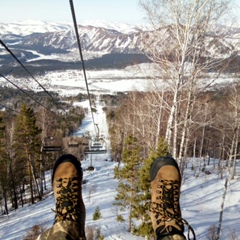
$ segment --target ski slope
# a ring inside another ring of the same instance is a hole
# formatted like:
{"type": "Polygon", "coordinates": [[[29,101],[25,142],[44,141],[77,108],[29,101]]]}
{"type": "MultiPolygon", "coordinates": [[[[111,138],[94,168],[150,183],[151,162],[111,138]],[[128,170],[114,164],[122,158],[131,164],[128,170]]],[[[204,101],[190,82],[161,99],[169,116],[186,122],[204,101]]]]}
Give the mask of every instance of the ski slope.
{"type": "MultiPolygon", "coordinates": [[[[143,237],[133,236],[127,231],[128,227],[128,209],[122,213],[113,205],[116,189],[118,183],[114,176],[113,170],[117,163],[109,161],[111,157],[109,151],[105,154],[100,154],[92,157],[92,164],[95,168],[94,171],[86,171],[90,163],[90,159],[88,158],[82,162],[84,173],[83,197],[87,211],[86,228],[91,227],[99,228],[105,240],[143,240],[143,237]],[[97,206],[100,208],[102,219],[95,221],[93,219],[93,214],[97,206]],[[125,222],[121,223],[116,221],[117,212],[124,217],[125,222]]],[[[198,240],[207,240],[209,236],[208,229],[212,226],[217,226],[219,218],[219,214],[222,198],[225,179],[220,179],[217,173],[217,169],[214,169],[212,164],[206,168],[212,173],[208,175],[200,171],[199,177],[195,177],[193,172],[190,168],[190,163],[184,174],[181,197],[182,217],[187,220],[194,229],[198,240]]],[[[55,203],[50,181],[51,177],[51,173],[46,171],[47,187],[47,193],[44,200],[33,205],[26,205],[22,208],[10,212],[9,215],[0,216],[0,240],[19,240],[35,225],[41,225],[48,229],[53,223],[54,213],[51,209],[55,209],[55,203]]],[[[240,219],[239,215],[240,209],[240,180],[237,178],[230,182],[225,203],[225,207],[223,215],[223,221],[221,237],[222,240],[240,239],[240,237],[232,238],[233,235],[240,236],[240,219]]],[[[105,114],[99,101],[97,101],[97,113],[94,114],[96,122],[99,126],[100,132],[108,139],[108,131],[105,114]]],[[[88,114],[76,134],[80,136],[86,131],[90,131],[93,135],[94,128],[90,114],[88,114]]],[[[88,102],[86,101],[81,103],[75,103],[89,108],[88,102]]]]}

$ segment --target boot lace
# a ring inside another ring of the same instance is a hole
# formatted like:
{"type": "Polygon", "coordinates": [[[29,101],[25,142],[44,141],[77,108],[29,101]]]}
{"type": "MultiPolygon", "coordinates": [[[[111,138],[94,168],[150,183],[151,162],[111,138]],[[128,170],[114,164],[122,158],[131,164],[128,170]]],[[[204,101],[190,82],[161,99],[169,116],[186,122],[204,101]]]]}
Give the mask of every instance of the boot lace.
{"type": "Polygon", "coordinates": [[[152,206],[150,210],[152,212],[153,212],[155,217],[157,221],[157,225],[158,225],[162,222],[170,224],[164,224],[165,226],[163,230],[166,230],[167,232],[171,232],[173,226],[179,230],[183,229],[183,222],[188,228],[188,239],[190,240],[190,234],[192,233],[193,237],[192,240],[196,240],[195,233],[191,226],[190,225],[186,220],[181,217],[181,213],[179,203],[179,191],[180,193],[179,185],[179,181],[175,180],[166,180],[160,179],[158,180],[159,184],[156,192],[157,193],[157,197],[156,198],[157,202],[152,202],[152,206]],[[175,224],[171,225],[169,222],[173,220],[175,220],[175,224]]]}
{"type": "Polygon", "coordinates": [[[56,187],[58,188],[57,194],[59,194],[59,195],[56,200],[56,210],[52,210],[56,213],[55,218],[55,223],[61,221],[67,220],[75,222],[79,222],[81,214],[80,209],[78,198],[79,198],[78,193],[78,180],[77,176],[72,178],[60,178],[56,180],[58,184],[56,187]]]}

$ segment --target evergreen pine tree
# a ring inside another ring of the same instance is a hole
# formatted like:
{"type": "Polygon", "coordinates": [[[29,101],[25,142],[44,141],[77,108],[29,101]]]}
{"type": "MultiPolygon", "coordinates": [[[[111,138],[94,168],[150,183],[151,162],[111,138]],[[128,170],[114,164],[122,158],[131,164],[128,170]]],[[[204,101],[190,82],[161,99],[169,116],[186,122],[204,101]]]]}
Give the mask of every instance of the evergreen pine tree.
{"type": "MultiPolygon", "coordinates": [[[[17,193],[19,189],[18,189],[17,185],[18,181],[16,171],[15,173],[14,169],[18,169],[14,164],[12,157],[11,159],[12,154],[11,143],[11,138],[9,130],[9,122],[11,126],[12,118],[11,114],[10,114],[6,112],[1,112],[0,121],[0,164],[1,168],[0,169],[0,175],[2,188],[2,192],[5,197],[4,196],[4,201],[8,200],[5,198],[11,199],[12,201],[12,208],[17,209],[18,207],[18,199],[17,193]]],[[[5,212],[9,212],[6,209],[7,208],[7,204],[5,203],[5,212]]]]}
{"type": "Polygon", "coordinates": [[[102,217],[101,214],[99,206],[97,206],[94,212],[93,216],[93,220],[98,220],[102,217]]]}
{"type": "Polygon", "coordinates": [[[139,144],[137,139],[131,135],[126,138],[122,155],[122,160],[123,166],[118,168],[116,166],[115,170],[115,178],[119,179],[119,183],[117,189],[117,194],[115,198],[115,205],[121,206],[122,209],[124,209],[128,206],[130,211],[129,216],[129,231],[133,230],[132,229],[132,209],[134,204],[135,198],[138,192],[139,172],[140,167],[142,163],[141,154],[142,148],[139,144]]]}
{"type": "Polygon", "coordinates": [[[8,173],[9,169],[9,160],[8,155],[6,151],[5,131],[5,127],[4,123],[3,118],[4,117],[0,116],[0,167],[0,187],[2,194],[1,198],[4,200],[5,213],[8,214],[7,197],[9,190],[9,177],[8,173]]]}
{"type": "Polygon", "coordinates": [[[38,196],[41,197],[38,185],[36,180],[37,168],[37,161],[39,158],[41,144],[40,135],[41,131],[36,125],[36,118],[34,112],[31,108],[27,108],[24,104],[21,107],[20,113],[17,117],[16,122],[16,126],[14,134],[14,146],[16,153],[16,158],[23,162],[23,166],[25,166],[26,172],[27,177],[28,175],[30,185],[31,197],[31,202],[34,203],[34,199],[33,184],[35,184],[38,196]]]}
{"type": "Polygon", "coordinates": [[[141,218],[142,222],[139,226],[135,226],[134,229],[134,234],[144,236],[149,239],[153,238],[154,236],[154,232],[153,230],[149,212],[150,208],[151,197],[150,186],[151,182],[150,181],[150,169],[152,164],[157,157],[162,156],[166,156],[168,153],[168,147],[164,139],[162,138],[159,142],[156,150],[152,150],[148,158],[146,159],[144,164],[140,171],[139,188],[140,193],[135,197],[135,202],[133,210],[133,217],[139,220],[141,218]]]}

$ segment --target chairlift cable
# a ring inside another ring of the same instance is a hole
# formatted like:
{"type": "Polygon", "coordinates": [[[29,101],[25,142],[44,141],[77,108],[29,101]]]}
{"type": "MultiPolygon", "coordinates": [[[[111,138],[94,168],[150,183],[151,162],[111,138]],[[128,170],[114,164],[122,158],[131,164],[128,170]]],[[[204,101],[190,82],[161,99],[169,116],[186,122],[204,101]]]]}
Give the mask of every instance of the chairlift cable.
{"type": "Polygon", "coordinates": [[[77,40],[78,47],[81,61],[82,63],[82,67],[85,81],[87,92],[90,108],[92,118],[94,126],[95,131],[96,133],[96,129],[95,126],[96,126],[92,109],[92,107],[90,95],[88,84],[87,78],[86,75],[86,71],[83,57],[81,45],[80,41],[80,37],[78,31],[76,17],[74,7],[73,1],[71,0],[70,1],[70,5],[73,21],[75,32],[77,40]]]}
{"type": "Polygon", "coordinates": [[[0,42],[3,46],[12,56],[25,70],[39,85],[50,97],[54,99],[48,91],[39,83],[37,79],[35,79],[35,78],[29,71],[21,62],[12,52],[3,42],[0,38],[0,42]]]}
{"type": "Polygon", "coordinates": [[[2,77],[3,78],[14,86],[19,90],[35,101],[35,102],[39,104],[47,110],[50,111],[49,109],[37,100],[34,98],[28,93],[22,89],[16,84],[14,83],[10,80],[4,76],[0,73],[0,77],[2,77]]]}
{"type": "MultiPolygon", "coordinates": [[[[10,54],[21,66],[38,84],[44,91],[45,93],[46,91],[47,95],[49,95],[51,99],[53,99],[54,102],[56,102],[56,100],[45,88],[31,73],[22,63],[13,53],[0,38],[0,43],[10,54]]],[[[65,109],[64,109],[61,107],[64,112],[66,112],[65,109]]]]}
{"type": "MultiPolygon", "coordinates": [[[[7,109],[13,112],[16,112],[17,114],[21,114],[21,112],[6,106],[7,105],[4,105],[0,103],[0,107],[6,108],[7,109]]],[[[55,126],[53,124],[49,124],[40,120],[36,119],[37,122],[45,124],[48,126],[55,126]]]]}
{"type": "Polygon", "coordinates": [[[9,110],[17,113],[20,114],[20,112],[11,108],[8,107],[0,103],[0,106],[9,110]]]}
{"type": "Polygon", "coordinates": [[[80,37],[78,31],[77,22],[74,7],[73,0],[69,0],[70,4],[71,11],[75,30],[79,52],[82,65],[83,72],[86,86],[87,92],[90,108],[92,118],[94,126],[95,133],[97,137],[98,141],[94,143],[98,144],[97,146],[94,146],[94,144],[88,148],[84,150],[85,155],[86,154],[90,153],[91,154],[99,154],[106,153],[106,149],[102,149],[102,145],[101,143],[99,144],[99,131],[98,124],[95,123],[94,117],[92,109],[93,109],[92,107],[90,95],[87,78],[86,75],[86,71],[83,57],[81,45],[80,41],[80,37]]]}

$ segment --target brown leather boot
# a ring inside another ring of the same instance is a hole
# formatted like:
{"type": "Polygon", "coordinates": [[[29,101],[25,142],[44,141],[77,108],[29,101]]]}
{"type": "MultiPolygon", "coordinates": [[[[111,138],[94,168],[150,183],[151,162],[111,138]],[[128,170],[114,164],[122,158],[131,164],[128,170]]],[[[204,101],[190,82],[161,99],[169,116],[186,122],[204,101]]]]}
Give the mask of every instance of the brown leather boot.
{"type": "MultiPolygon", "coordinates": [[[[77,226],[76,234],[79,235],[79,239],[85,239],[85,221],[86,213],[84,204],[82,198],[82,181],[83,175],[81,165],[77,158],[70,154],[66,154],[61,156],[56,162],[54,166],[52,180],[54,194],[56,202],[55,219],[54,224],[58,226],[61,221],[61,225],[69,227],[73,233],[72,226],[77,226]]],[[[68,230],[66,228],[66,233],[68,230]]]]}
{"type": "Polygon", "coordinates": [[[158,157],[154,162],[151,168],[151,173],[150,171],[152,193],[151,198],[151,218],[154,230],[156,234],[158,240],[163,239],[182,240],[186,239],[183,233],[184,231],[184,225],[182,220],[180,206],[179,202],[180,192],[181,178],[178,166],[176,162],[173,158],[169,157],[158,157]]]}

